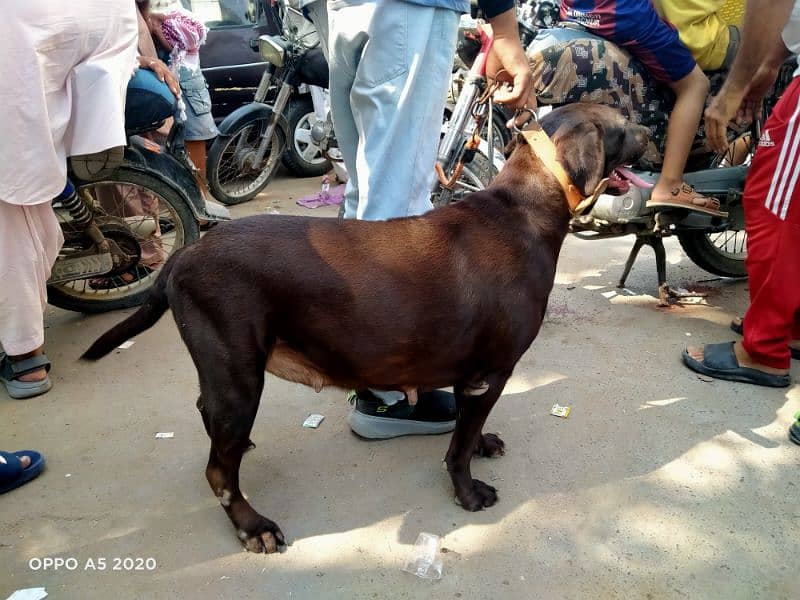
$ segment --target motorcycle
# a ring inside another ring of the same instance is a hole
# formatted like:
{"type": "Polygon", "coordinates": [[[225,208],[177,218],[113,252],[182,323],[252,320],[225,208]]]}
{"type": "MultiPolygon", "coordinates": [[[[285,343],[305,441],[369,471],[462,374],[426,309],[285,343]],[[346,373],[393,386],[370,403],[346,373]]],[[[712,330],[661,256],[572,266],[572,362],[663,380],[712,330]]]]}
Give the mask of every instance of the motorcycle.
{"type": "MultiPolygon", "coordinates": [[[[327,100],[328,66],[314,30],[298,11],[278,2],[274,16],[282,34],[261,37],[256,41],[262,57],[269,65],[263,76],[253,103],[232,113],[219,127],[221,134],[209,151],[208,166],[209,184],[214,195],[227,205],[250,200],[268,184],[278,165],[278,156],[291,172],[305,176],[321,174],[333,167],[340,180],[346,180],[346,174],[334,132],[327,100]],[[308,88],[310,99],[303,93],[308,88]]],[[[466,166],[456,184],[461,193],[488,186],[492,170],[488,158],[488,148],[484,143],[473,163],[466,166]]],[[[450,94],[443,121],[442,136],[450,127],[450,121],[462,92],[467,87],[468,69],[457,58],[451,80],[450,94]]],[[[510,139],[510,133],[502,126],[509,116],[498,107],[493,107],[493,135],[495,148],[500,151],[510,139]]],[[[483,136],[487,135],[487,125],[483,125],[483,136]]],[[[434,202],[438,202],[434,189],[434,202]]]]}
{"type": "Polygon", "coordinates": [[[157,276],[160,265],[179,249],[199,239],[199,222],[214,223],[229,219],[222,212],[207,208],[193,174],[194,169],[184,147],[184,125],[176,119],[165,145],[161,146],[140,136],[142,132],[128,131],[128,142],[119,166],[91,177],[85,175],[86,169],[76,169],[76,163],[70,160],[67,188],[53,202],[53,208],[60,223],[65,240],[48,281],[48,303],[63,309],[87,313],[96,313],[136,306],[144,301],[157,276]]]}
{"type": "MultiPolygon", "coordinates": [[[[261,36],[253,43],[268,66],[264,71],[253,102],[234,111],[218,127],[220,134],[213,143],[208,155],[207,168],[209,185],[213,195],[228,206],[250,200],[266,187],[274,175],[287,147],[287,141],[293,139],[293,130],[287,118],[287,107],[300,86],[328,87],[328,68],[314,30],[302,26],[302,13],[281,4],[274,15],[282,34],[267,36],[261,36]]],[[[295,127],[301,118],[307,115],[307,105],[293,109],[295,127]]],[[[309,151],[310,159],[317,154],[316,148],[309,151]]],[[[301,157],[308,145],[299,148],[301,157]]]]}
{"type": "MultiPolygon", "coordinates": [[[[589,212],[572,219],[569,230],[582,239],[604,239],[633,234],[636,239],[618,284],[622,288],[640,250],[644,245],[652,246],[656,256],[660,304],[664,305],[688,295],[671,289],[667,283],[664,238],[675,235],[693,263],[714,274],[727,277],[745,277],[746,239],[741,198],[748,166],[760,137],[760,127],[767,114],[789,82],[795,66],[794,60],[787,61],[772,91],[765,99],[765,114],[748,128],[739,130],[725,155],[716,155],[705,144],[703,128],[699,129],[685,172],[685,180],[702,194],[717,197],[728,217],[717,217],[677,208],[653,210],[646,206],[650,188],[657,179],[665,142],[666,126],[673,99],[669,90],[661,89],[651,81],[643,67],[609,42],[579,28],[563,27],[541,30],[530,19],[531,12],[520,9],[521,31],[537,31],[526,51],[533,71],[540,111],[577,101],[592,101],[618,107],[629,119],[649,126],[653,134],[650,148],[638,164],[629,169],[618,170],[589,212]],[[607,79],[626,89],[588,89],[589,83],[601,80],[607,73],[607,79]]],[[[712,90],[721,86],[725,73],[711,74],[712,90]]]]}

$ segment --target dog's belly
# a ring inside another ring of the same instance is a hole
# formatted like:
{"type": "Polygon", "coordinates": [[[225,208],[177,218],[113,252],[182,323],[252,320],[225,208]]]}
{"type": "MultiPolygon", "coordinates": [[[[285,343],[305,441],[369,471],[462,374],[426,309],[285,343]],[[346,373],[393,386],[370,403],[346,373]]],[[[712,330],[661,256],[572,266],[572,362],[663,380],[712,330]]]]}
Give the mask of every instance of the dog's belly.
{"type": "Polygon", "coordinates": [[[275,345],[266,363],[265,370],[280,378],[297,383],[303,384],[313,388],[319,393],[326,386],[332,385],[333,381],[316,365],[303,354],[291,348],[283,340],[278,340],[275,345]]]}

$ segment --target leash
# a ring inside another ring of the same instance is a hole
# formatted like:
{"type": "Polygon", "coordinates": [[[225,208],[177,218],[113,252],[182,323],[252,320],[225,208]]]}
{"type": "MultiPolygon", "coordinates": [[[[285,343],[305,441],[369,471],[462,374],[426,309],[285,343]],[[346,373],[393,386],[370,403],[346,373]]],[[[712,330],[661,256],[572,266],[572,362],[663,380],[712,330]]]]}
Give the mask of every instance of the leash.
{"type": "MultiPolygon", "coordinates": [[[[453,190],[462,173],[464,166],[472,161],[481,141],[481,131],[488,117],[490,122],[488,141],[490,152],[493,152],[493,133],[491,125],[492,105],[492,96],[501,84],[497,79],[487,86],[472,106],[471,114],[475,122],[475,126],[473,132],[464,143],[462,152],[453,170],[452,174],[448,177],[438,162],[433,166],[443,188],[453,190]]],[[[492,156],[490,156],[490,169],[492,162],[492,156]]]]}
{"type": "Polygon", "coordinates": [[[556,157],[557,153],[555,145],[536,119],[534,111],[527,107],[515,113],[513,130],[522,135],[535,154],[558,181],[566,197],[571,216],[576,217],[585,213],[597,200],[606,188],[609,178],[602,179],[589,196],[584,196],[574,184],[566,171],[556,157]],[[519,125],[518,117],[526,112],[530,114],[529,118],[519,125]],[[520,127],[526,127],[523,131],[520,127]]]}

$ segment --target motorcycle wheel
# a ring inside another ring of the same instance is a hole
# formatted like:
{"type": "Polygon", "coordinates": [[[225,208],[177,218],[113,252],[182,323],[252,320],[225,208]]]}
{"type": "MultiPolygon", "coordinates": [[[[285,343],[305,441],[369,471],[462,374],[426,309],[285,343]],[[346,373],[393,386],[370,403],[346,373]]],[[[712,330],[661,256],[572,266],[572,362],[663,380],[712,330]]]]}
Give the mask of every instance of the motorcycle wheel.
{"type": "Polygon", "coordinates": [[[684,232],[677,235],[681,246],[687,255],[696,265],[709,272],[720,276],[737,278],[746,277],[747,273],[745,265],[746,251],[746,236],[744,229],[738,230],[729,229],[721,232],[708,234],[703,232],[684,232]]]}
{"type": "Polygon", "coordinates": [[[212,194],[219,201],[227,205],[236,205],[250,200],[263,190],[275,174],[285,143],[283,132],[276,126],[263,159],[259,165],[254,165],[253,160],[261,142],[261,134],[267,127],[267,119],[259,119],[243,124],[228,135],[218,137],[213,143],[208,155],[207,164],[208,183],[212,194]]]}
{"type": "MultiPolygon", "coordinates": [[[[198,240],[200,236],[199,225],[185,200],[172,188],[156,177],[122,166],[109,177],[95,182],[81,185],[79,189],[86,189],[95,200],[94,215],[101,229],[105,230],[104,217],[109,222],[107,235],[119,243],[139,243],[138,251],[146,244],[154,249],[151,234],[137,234],[137,229],[152,231],[156,219],[161,232],[158,244],[167,259],[177,250],[198,240]],[[158,201],[146,210],[141,208],[143,198],[158,201]]],[[[48,303],[63,309],[85,313],[98,313],[137,306],[143,303],[158,275],[160,269],[151,270],[139,265],[138,261],[129,269],[136,279],[129,283],[119,274],[48,285],[48,303]],[[93,289],[89,283],[94,279],[105,279],[113,286],[109,289],[93,289]]],[[[62,254],[69,248],[65,245],[62,254]]]]}
{"type": "Polygon", "coordinates": [[[480,151],[475,153],[472,161],[463,168],[460,178],[456,183],[453,192],[447,201],[443,196],[443,190],[440,185],[432,195],[431,200],[435,208],[441,206],[463,199],[468,194],[485,189],[490,183],[496,173],[488,158],[480,151]]]}
{"type": "Polygon", "coordinates": [[[323,175],[332,169],[331,163],[323,155],[321,149],[311,141],[311,127],[317,121],[311,98],[307,95],[293,98],[289,103],[285,115],[288,122],[291,137],[282,156],[282,161],[285,167],[294,175],[298,177],[315,177],[323,175]]]}
{"type": "MultiPolygon", "coordinates": [[[[442,196],[442,188],[438,186],[436,191],[431,196],[432,205],[436,208],[458,201],[469,193],[482,190],[486,188],[491,180],[489,172],[490,166],[488,159],[482,153],[478,152],[471,163],[463,168],[462,173],[448,202],[442,196]]],[[[338,218],[343,220],[345,208],[344,201],[340,206],[338,213],[338,218]]]]}
{"type": "MultiPolygon", "coordinates": [[[[728,207],[731,227],[721,232],[709,233],[698,231],[683,232],[678,234],[678,239],[687,256],[698,266],[709,272],[720,276],[738,278],[747,277],[745,262],[747,254],[746,248],[747,236],[745,231],[743,206],[740,201],[728,207]]],[[[756,149],[756,141],[760,136],[755,124],[752,129],[740,135],[732,141],[727,151],[712,158],[711,166],[721,168],[750,163],[756,149]]]]}

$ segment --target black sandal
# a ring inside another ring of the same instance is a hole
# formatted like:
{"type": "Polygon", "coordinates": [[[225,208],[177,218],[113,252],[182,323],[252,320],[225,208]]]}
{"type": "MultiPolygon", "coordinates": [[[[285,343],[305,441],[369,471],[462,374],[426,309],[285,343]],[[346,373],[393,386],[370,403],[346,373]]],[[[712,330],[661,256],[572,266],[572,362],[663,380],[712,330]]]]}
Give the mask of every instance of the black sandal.
{"type": "Polygon", "coordinates": [[[787,387],[792,384],[790,374],[782,375],[777,375],[746,367],[740,366],[733,349],[734,342],[727,343],[709,344],[704,345],[704,355],[702,363],[689,355],[688,350],[684,350],[682,355],[684,363],[691,369],[699,373],[718,379],[747,383],[769,387],[787,387]]]}

